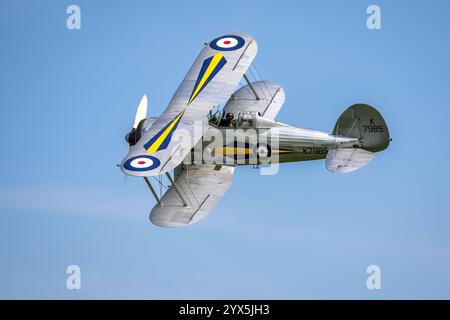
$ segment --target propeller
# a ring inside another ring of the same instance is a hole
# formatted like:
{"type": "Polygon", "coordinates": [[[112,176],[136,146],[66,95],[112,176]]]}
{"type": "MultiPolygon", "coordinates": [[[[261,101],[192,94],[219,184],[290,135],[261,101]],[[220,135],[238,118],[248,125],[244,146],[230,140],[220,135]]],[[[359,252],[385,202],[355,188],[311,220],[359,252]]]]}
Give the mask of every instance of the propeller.
{"type": "Polygon", "coordinates": [[[141,120],[145,119],[147,116],[147,110],[148,100],[146,95],[144,94],[142,98],[141,99],[136,111],[135,119],[133,124],[133,128],[136,130],[141,120]]]}
{"type": "Polygon", "coordinates": [[[147,116],[147,110],[148,100],[146,95],[144,95],[141,99],[137,108],[135,118],[132,127],[131,131],[126,135],[125,139],[129,144],[131,146],[135,144],[140,139],[141,135],[141,128],[147,116]]]}

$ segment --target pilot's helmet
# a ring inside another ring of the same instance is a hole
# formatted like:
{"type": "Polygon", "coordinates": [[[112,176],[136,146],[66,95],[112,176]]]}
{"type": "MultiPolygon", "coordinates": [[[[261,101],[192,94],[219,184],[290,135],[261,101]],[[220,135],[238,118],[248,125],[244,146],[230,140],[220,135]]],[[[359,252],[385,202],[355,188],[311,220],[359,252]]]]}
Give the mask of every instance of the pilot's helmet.
{"type": "Polygon", "coordinates": [[[227,113],[226,116],[226,120],[230,120],[229,121],[233,120],[234,116],[233,113],[227,113]]]}

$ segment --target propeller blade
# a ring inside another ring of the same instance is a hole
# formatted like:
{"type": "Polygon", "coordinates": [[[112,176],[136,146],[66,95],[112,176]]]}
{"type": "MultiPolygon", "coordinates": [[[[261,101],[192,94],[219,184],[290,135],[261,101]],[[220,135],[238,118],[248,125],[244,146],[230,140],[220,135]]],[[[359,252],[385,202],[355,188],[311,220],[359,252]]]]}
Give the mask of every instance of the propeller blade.
{"type": "Polygon", "coordinates": [[[137,108],[137,109],[133,126],[134,129],[137,129],[139,122],[147,117],[147,108],[148,100],[146,95],[144,95],[141,100],[137,108]]]}

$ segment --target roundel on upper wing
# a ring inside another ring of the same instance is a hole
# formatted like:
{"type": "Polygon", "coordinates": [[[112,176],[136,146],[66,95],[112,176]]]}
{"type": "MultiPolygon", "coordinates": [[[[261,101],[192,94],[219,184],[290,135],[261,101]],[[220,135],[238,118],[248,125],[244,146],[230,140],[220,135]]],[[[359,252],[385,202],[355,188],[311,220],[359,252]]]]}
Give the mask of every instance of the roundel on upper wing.
{"type": "Polygon", "coordinates": [[[234,35],[227,35],[215,39],[210,43],[210,47],[216,50],[223,51],[231,51],[239,49],[245,44],[245,40],[242,37],[234,35]]]}
{"type": "Polygon", "coordinates": [[[160,160],[155,157],[147,155],[139,155],[141,156],[136,156],[128,159],[123,165],[124,168],[131,171],[144,171],[151,170],[157,168],[160,164],[160,160]]]}

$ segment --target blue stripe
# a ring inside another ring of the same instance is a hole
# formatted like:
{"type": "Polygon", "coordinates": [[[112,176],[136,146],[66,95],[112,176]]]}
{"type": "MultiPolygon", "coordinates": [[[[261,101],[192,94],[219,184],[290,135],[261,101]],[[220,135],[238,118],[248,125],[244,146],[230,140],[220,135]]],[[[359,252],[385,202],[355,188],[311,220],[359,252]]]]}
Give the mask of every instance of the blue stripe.
{"type": "MultiPolygon", "coordinates": [[[[163,128],[145,144],[144,147],[147,151],[150,147],[175,120],[179,115],[179,114],[163,128]]],[[[181,118],[184,116],[181,116],[178,120],[178,121],[174,126],[167,136],[156,151],[158,151],[166,149],[171,140],[172,135],[175,130],[180,122],[181,122],[181,118]]]]}
{"type": "MultiPolygon", "coordinates": [[[[215,68],[205,82],[198,92],[197,97],[201,92],[214,77],[223,67],[227,62],[225,58],[226,57],[222,57],[215,68]]],[[[201,80],[212,60],[214,56],[211,57],[207,59],[205,59],[201,68],[195,84],[190,97],[189,99],[190,101],[195,91],[201,80]]]]}

